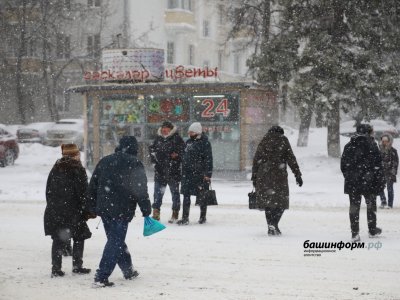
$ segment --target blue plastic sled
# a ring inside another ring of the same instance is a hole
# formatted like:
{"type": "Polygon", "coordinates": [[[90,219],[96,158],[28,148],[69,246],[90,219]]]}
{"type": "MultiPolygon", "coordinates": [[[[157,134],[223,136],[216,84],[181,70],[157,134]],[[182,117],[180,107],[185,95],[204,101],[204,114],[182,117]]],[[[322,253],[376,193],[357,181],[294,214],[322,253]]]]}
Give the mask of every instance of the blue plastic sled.
{"type": "Polygon", "coordinates": [[[144,218],[144,226],[143,235],[145,236],[149,236],[154,234],[165,229],[166,227],[161,223],[148,216],[144,218]]]}

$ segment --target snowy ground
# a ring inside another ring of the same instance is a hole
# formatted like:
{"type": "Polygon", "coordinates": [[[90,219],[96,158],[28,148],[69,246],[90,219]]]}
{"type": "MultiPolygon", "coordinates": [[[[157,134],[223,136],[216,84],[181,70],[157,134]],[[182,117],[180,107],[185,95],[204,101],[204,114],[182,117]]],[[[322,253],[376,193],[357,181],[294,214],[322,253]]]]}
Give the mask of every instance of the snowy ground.
{"type": "MultiPolygon", "coordinates": [[[[64,269],[68,274],[62,279],[50,279],[50,255],[51,239],[43,235],[44,188],[48,172],[59,155],[59,149],[34,145],[21,145],[21,156],[14,167],[0,168],[0,299],[71,299],[76,298],[97,299],[235,299],[356,299],[400,299],[399,271],[400,267],[400,217],[398,188],[395,184],[395,210],[378,210],[378,225],[384,229],[384,235],[378,239],[369,239],[367,235],[365,208],[361,212],[361,228],[363,241],[367,244],[381,242],[382,249],[344,249],[335,253],[326,253],[319,257],[304,257],[303,242],[307,240],[318,242],[345,242],[349,241],[348,201],[343,192],[343,181],[339,168],[339,160],[326,158],[326,131],[313,128],[310,138],[310,147],[301,149],[293,147],[304,176],[304,185],[301,189],[295,185],[291,175],[291,209],[285,212],[281,224],[282,236],[278,238],[267,237],[263,212],[247,210],[247,194],[251,188],[251,183],[243,181],[229,181],[222,178],[216,179],[214,184],[220,205],[209,209],[207,225],[195,224],[199,214],[198,207],[192,207],[191,216],[192,225],[186,227],[170,226],[160,234],[146,238],[142,237],[143,218],[135,218],[129,229],[127,243],[133,255],[135,266],[141,274],[137,280],[128,282],[124,280],[120,271],[116,269],[110,279],[117,285],[110,289],[91,289],[93,274],[86,276],[72,276],[71,271],[71,258],[64,258],[64,269]]],[[[86,243],[84,262],[86,266],[96,270],[105,241],[104,228],[96,229],[97,219],[89,222],[94,236],[86,243]]],[[[162,220],[165,224],[170,214],[170,196],[168,190],[162,212],[162,220]]],[[[400,140],[395,140],[395,146],[400,149],[400,140]]],[[[289,139],[295,145],[296,134],[289,139]]],[[[154,184],[149,182],[151,192],[154,184]]],[[[344,138],[341,146],[348,140],[344,138]]]]}

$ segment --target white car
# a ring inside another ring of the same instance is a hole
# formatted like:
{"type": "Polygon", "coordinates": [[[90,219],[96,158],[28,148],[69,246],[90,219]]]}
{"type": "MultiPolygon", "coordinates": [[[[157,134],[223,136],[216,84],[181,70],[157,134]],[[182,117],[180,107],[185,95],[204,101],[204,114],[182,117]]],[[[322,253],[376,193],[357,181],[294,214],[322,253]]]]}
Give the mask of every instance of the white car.
{"type": "Polygon", "coordinates": [[[47,130],[56,124],[53,122],[36,122],[38,123],[33,123],[29,124],[22,128],[18,129],[16,134],[18,139],[18,142],[23,143],[43,143],[47,130]]]}
{"type": "MultiPolygon", "coordinates": [[[[361,122],[363,123],[370,124],[373,128],[375,134],[375,138],[378,139],[385,133],[391,134],[394,138],[398,138],[399,134],[398,130],[387,122],[383,120],[379,120],[375,119],[376,120],[372,120],[369,122],[361,122]]],[[[355,121],[353,120],[351,121],[347,121],[340,124],[340,133],[341,135],[350,137],[356,133],[355,121]]]]}
{"type": "Polygon", "coordinates": [[[73,143],[77,145],[82,151],[83,147],[83,138],[84,124],[82,119],[62,119],[54,124],[51,128],[47,130],[46,135],[44,139],[44,145],[53,146],[57,146],[68,143],[73,143]]]}

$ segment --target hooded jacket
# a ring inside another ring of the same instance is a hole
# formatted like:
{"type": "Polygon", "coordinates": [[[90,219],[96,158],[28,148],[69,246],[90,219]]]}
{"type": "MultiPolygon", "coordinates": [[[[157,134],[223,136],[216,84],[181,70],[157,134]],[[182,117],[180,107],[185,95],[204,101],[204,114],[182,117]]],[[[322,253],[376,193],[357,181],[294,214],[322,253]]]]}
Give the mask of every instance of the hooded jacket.
{"type": "Polygon", "coordinates": [[[359,133],[352,137],[349,143],[347,143],[344,149],[341,160],[341,170],[345,179],[344,190],[345,194],[372,194],[376,195],[382,192],[385,186],[385,179],[384,175],[381,155],[377,145],[373,138],[367,134],[361,134],[359,133]]]}
{"type": "Polygon", "coordinates": [[[131,221],[135,213],[136,206],[138,203],[144,217],[151,214],[151,208],[147,186],[147,179],[143,165],[136,156],[138,149],[137,140],[133,137],[123,137],[120,142],[120,145],[115,149],[115,153],[102,158],[97,165],[90,181],[88,192],[88,207],[90,211],[100,216],[109,217],[117,219],[131,221]]]}
{"type": "Polygon", "coordinates": [[[167,136],[163,136],[161,133],[161,128],[159,128],[157,136],[153,142],[149,147],[149,150],[151,161],[155,166],[155,181],[161,182],[162,184],[166,185],[169,180],[180,181],[181,177],[182,167],[181,168],[185,144],[183,140],[180,136],[177,131],[177,127],[175,125],[167,136]],[[173,152],[178,155],[174,158],[172,156],[173,152]]]}

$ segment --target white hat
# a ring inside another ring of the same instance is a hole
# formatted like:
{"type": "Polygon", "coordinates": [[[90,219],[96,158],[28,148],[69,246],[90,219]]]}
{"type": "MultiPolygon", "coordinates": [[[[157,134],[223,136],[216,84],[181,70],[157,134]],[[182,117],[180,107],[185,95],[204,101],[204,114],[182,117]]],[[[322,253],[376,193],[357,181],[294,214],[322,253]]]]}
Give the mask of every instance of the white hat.
{"type": "Polygon", "coordinates": [[[191,132],[189,131],[199,134],[203,133],[202,132],[202,126],[199,122],[195,122],[193,123],[192,123],[188,129],[188,132],[191,132]]]}

